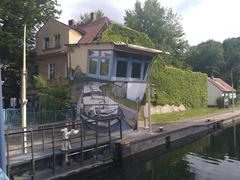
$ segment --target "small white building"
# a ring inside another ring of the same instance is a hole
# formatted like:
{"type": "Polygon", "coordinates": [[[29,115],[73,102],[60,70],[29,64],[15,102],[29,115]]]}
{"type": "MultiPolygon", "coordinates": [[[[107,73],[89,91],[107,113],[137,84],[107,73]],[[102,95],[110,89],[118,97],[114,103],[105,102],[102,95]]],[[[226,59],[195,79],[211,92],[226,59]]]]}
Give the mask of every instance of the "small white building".
{"type": "MultiPolygon", "coordinates": [[[[208,106],[216,106],[217,104],[216,102],[217,98],[222,96],[225,97],[226,100],[232,99],[232,87],[220,78],[208,77],[208,106]]],[[[236,91],[237,90],[233,89],[233,97],[236,98],[236,91]]]]}

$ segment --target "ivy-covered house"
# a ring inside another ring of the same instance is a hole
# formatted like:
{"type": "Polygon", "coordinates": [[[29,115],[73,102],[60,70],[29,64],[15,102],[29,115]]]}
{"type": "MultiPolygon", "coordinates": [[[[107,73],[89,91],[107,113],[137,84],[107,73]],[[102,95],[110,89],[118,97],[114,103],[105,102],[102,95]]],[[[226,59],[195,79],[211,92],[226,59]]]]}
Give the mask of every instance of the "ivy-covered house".
{"type": "MultiPolygon", "coordinates": [[[[97,91],[105,95],[112,103],[117,102],[121,107],[128,119],[136,119],[136,102],[140,102],[143,98],[147,84],[147,80],[150,73],[154,57],[163,52],[154,48],[152,43],[148,36],[144,34],[118,24],[112,24],[107,17],[103,17],[96,20],[93,14],[91,20],[88,24],[77,23],[70,19],[68,26],[52,18],[38,31],[37,46],[37,60],[36,62],[38,73],[49,85],[54,84],[59,77],[64,77],[70,88],[71,101],[77,103],[79,102],[80,93],[87,94],[97,91]]],[[[97,102],[95,98],[92,102],[102,103],[102,99],[97,102]]]]}

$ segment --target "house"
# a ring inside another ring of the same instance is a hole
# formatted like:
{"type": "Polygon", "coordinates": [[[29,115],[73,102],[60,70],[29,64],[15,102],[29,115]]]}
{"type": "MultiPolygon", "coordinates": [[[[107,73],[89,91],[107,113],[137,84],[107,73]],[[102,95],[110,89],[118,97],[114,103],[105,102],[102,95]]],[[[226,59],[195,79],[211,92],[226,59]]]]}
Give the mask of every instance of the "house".
{"type": "Polygon", "coordinates": [[[60,76],[67,78],[68,74],[68,69],[71,64],[67,61],[69,60],[67,48],[64,44],[90,43],[97,40],[102,31],[106,28],[109,23],[109,19],[105,17],[95,20],[93,15],[91,15],[92,18],[90,24],[80,24],[73,21],[75,20],[70,20],[68,25],[62,23],[51,17],[48,22],[37,32],[36,47],[37,56],[36,63],[36,69],[37,73],[41,75],[43,79],[47,81],[50,85],[56,82],[56,81],[60,76]]]}
{"type": "MultiPolygon", "coordinates": [[[[123,42],[98,42],[94,43],[75,44],[67,45],[69,47],[74,46],[74,51],[70,52],[69,56],[71,56],[71,67],[72,71],[80,70],[84,74],[89,78],[95,79],[101,81],[107,81],[113,83],[114,89],[125,88],[126,98],[130,100],[135,102],[137,99],[142,100],[146,87],[147,79],[153,62],[153,58],[156,54],[163,53],[162,51],[131,44],[127,44],[123,42]]],[[[76,78],[74,74],[72,78],[76,78]]]]}
{"type": "MultiPolygon", "coordinates": [[[[155,56],[164,52],[159,50],[122,42],[102,42],[98,40],[111,22],[105,17],[96,20],[94,14],[91,14],[91,21],[87,24],[76,23],[72,20],[66,25],[52,18],[38,31],[36,47],[37,51],[37,58],[36,62],[38,73],[49,85],[54,84],[59,77],[65,77],[66,82],[69,86],[72,103],[79,103],[81,99],[81,94],[84,95],[82,102],[86,107],[90,104],[96,104],[97,110],[90,108],[86,108],[86,112],[92,115],[96,114],[101,104],[106,104],[116,106],[120,106],[124,114],[127,119],[136,119],[138,103],[142,101],[147,85],[147,81],[153,62],[155,56]]],[[[115,111],[110,108],[103,113],[115,111]]]]}
{"type": "Polygon", "coordinates": [[[218,97],[224,97],[225,104],[226,103],[228,103],[229,99],[232,99],[232,94],[233,92],[233,97],[236,98],[236,90],[234,89],[228,84],[220,78],[210,77],[208,77],[208,106],[215,106],[217,105],[216,101],[218,97]]]}

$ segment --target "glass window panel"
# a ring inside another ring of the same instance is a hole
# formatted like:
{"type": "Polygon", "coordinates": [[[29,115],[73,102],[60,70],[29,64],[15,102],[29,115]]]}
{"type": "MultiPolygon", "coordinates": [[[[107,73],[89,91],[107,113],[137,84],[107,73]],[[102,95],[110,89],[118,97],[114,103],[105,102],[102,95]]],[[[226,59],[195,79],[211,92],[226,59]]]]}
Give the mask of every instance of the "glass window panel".
{"type": "Polygon", "coordinates": [[[102,52],[101,50],[101,56],[111,56],[112,55],[112,51],[107,50],[103,50],[102,52]]]}
{"type": "Polygon", "coordinates": [[[60,34],[56,34],[55,37],[55,47],[58,48],[60,47],[60,34]]]}
{"type": "Polygon", "coordinates": [[[50,47],[50,38],[48,37],[47,36],[44,40],[44,47],[45,49],[49,49],[50,47]]]}
{"type": "Polygon", "coordinates": [[[90,56],[99,56],[100,55],[99,50],[90,50],[89,53],[90,56]]]}
{"type": "Polygon", "coordinates": [[[148,68],[149,63],[144,63],[144,70],[143,75],[143,79],[145,79],[148,68]]]}
{"type": "Polygon", "coordinates": [[[132,70],[131,77],[134,78],[140,78],[141,76],[141,63],[137,63],[133,62],[132,65],[132,70]]]}
{"type": "Polygon", "coordinates": [[[100,62],[100,75],[103,76],[108,76],[109,70],[109,64],[110,60],[108,59],[101,59],[100,62]]]}
{"type": "Polygon", "coordinates": [[[96,74],[97,70],[97,61],[99,61],[95,58],[91,58],[90,60],[89,67],[89,73],[94,74],[96,74]]]}
{"type": "Polygon", "coordinates": [[[117,77],[127,77],[127,67],[128,63],[123,61],[117,61],[116,78],[117,77]]]}

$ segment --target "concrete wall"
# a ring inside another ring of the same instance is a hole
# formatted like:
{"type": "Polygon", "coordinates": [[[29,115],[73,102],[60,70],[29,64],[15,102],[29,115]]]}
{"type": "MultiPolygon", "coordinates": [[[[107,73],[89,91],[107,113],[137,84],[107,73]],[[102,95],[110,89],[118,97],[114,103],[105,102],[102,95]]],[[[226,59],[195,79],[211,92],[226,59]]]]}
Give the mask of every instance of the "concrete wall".
{"type": "Polygon", "coordinates": [[[208,81],[208,105],[211,106],[215,106],[217,105],[216,100],[218,97],[222,96],[222,90],[221,92],[218,88],[208,81]]]}
{"type": "Polygon", "coordinates": [[[111,43],[107,44],[101,44],[99,45],[97,44],[81,45],[77,48],[75,48],[74,52],[71,52],[71,68],[74,69],[79,66],[82,69],[80,70],[84,73],[87,73],[88,69],[88,51],[90,50],[97,49],[95,50],[102,49],[113,49],[113,44],[109,44],[111,43]]]}
{"type": "Polygon", "coordinates": [[[132,82],[128,82],[127,87],[127,99],[131,100],[135,102],[138,97],[140,101],[141,99],[142,101],[146,88],[147,84],[145,83],[132,82]]]}

